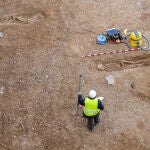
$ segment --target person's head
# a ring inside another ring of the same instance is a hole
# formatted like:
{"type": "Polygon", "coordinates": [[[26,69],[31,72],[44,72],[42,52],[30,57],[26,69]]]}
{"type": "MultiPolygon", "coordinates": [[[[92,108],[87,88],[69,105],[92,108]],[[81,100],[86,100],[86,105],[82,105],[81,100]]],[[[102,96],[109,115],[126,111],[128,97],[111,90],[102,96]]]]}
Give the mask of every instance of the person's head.
{"type": "Polygon", "coordinates": [[[90,90],[89,92],[89,96],[88,94],[89,98],[91,98],[92,99],[96,97],[96,91],[94,90],[90,90]]]}

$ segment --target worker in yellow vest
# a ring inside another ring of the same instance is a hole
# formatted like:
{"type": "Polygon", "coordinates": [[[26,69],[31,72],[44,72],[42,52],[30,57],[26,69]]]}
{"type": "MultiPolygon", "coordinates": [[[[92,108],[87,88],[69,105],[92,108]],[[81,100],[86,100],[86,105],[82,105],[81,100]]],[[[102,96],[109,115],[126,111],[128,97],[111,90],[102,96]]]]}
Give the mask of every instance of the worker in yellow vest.
{"type": "Polygon", "coordinates": [[[104,106],[102,102],[103,97],[100,97],[96,98],[96,91],[92,90],[91,91],[90,89],[89,94],[87,98],[83,98],[81,91],[79,94],[78,92],[78,100],[79,104],[84,106],[83,111],[83,116],[87,118],[88,122],[88,129],[92,130],[94,129],[94,125],[100,124],[99,123],[100,119],[99,118],[100,110],[103,110],[104,108],[104,106]]]}

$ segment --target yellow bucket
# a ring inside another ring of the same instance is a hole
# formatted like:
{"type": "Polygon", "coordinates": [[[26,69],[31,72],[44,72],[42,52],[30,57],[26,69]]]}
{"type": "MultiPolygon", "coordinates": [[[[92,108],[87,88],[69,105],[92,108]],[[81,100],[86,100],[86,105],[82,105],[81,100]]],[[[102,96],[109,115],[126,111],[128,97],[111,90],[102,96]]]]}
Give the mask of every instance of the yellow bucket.
{"type": "Polygon", "coordinates": [[[137,30],[133,31],[130,35],[129,40],[131,46],[136,47],[140,46],[142,43],[142,34],[138,31],[137,30]]]}

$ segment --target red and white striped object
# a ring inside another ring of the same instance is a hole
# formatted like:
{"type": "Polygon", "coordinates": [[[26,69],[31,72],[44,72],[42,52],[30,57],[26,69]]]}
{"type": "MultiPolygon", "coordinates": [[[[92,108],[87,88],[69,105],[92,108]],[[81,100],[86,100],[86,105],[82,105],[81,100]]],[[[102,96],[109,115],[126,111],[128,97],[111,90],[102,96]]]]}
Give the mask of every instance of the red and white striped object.
{"type": "Polygon", "coordinates": [[[114,51],[106,52],[100,53],[92,54],[81,56],[83,59],[83,57],[87,57],[98,56],[108,54],[113,54],[120,53],[124,53],[132,51],[137,51],[141,49],[142,48],[135,48],[133,49],[122,50],[114,51]]]}

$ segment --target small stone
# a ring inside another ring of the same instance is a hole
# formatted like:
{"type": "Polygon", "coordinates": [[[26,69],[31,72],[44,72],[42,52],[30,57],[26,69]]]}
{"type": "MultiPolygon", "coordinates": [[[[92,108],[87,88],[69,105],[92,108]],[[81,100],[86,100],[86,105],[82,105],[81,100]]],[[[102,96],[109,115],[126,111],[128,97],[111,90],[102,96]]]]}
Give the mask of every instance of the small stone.
{"type": "Polygon", "coordinates": [[[101,71],[105,70],[105,68],[102,64],[98,64],[97,67],[98,70],[101,71]]]}
{"type": "Polygon", "coordinates": [[[134,90],[136,86],[135,81],[134,80],[131,84],[131,86],[134,90]]]}
{"type": "Polygon", "coordinates": [[[105,77],[109,85],[114,85],[115,84],[114,77],[112,75],[108,75],[110,76],[105,77]]]}
{"type": "Polygon", "coordinates": [[[0,32],[0,38],[3,38],[4,37],[4,33],[0,32]]]}
{"type": "Polygon", "coordinates": [[[5,89],[6,88],[2,87],[0,89],[0,94],[3,94],[5,89]]]}

